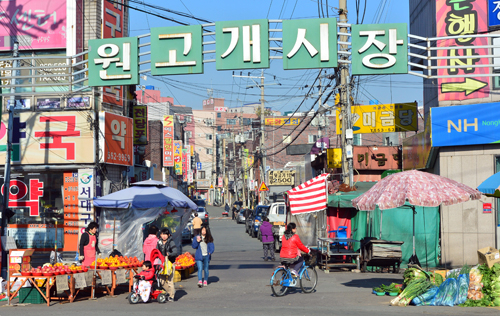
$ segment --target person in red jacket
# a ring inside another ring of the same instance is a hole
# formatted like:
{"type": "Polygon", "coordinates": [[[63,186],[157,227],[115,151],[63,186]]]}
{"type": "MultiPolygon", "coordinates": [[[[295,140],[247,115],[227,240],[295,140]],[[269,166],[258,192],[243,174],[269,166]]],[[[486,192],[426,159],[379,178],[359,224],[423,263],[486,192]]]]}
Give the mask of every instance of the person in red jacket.
{"type": "Polygon", "coordinates": [[[290,264],[291,273],[297,276],[297,272],[300,268],[304,260],[301,255],[300,250],[308,254],[310,253],[310,249],[304,246],[299,237],[296,233],[296,224],[292,222],[287,225],[287,229],[282,237],[282,244],[280,253],[280,257],[282,261],[290,264]]]}
{"type": "Polygon", "coordinates": [[[154,276],[155,276],[154,268],[152,267],[152,263],[149,261],[144,261],[142,268],[142,272],[138,273],[136,277],[140,278],[139,285],[139,293],[144,303],[145,302],[146,303],[149,299],[150,294],[152,286],[154,276]]]}

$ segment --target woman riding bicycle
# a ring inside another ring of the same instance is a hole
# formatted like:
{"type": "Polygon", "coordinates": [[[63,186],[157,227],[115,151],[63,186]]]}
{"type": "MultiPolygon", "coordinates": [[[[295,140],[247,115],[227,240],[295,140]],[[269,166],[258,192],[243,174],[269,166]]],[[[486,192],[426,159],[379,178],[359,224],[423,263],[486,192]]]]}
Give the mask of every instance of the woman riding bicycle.
{"type": "Polygon", "coordinates": [[[296,233],[296,224],[292,222],[287,225],[287,228],[282,238],[282,245],[280,253],[281,262],[290,263],[291,273],[297,276],[297,271],[299,271],[304,260],[301,255],[300,250],[308,254],[310,253],[310,249],[304,246],[299,237],[296,233]]]}

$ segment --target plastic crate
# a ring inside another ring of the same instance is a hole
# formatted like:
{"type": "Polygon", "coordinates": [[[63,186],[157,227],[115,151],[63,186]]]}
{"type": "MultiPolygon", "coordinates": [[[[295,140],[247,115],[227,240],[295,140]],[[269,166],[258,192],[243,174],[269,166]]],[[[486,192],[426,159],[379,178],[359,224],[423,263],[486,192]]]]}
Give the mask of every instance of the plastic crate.
{"type": "MultiPolygon", "coordinates": [[[[45,300],[40,293],[35,287],[24,287],[19,290],[19,303],[22,304],[28,304],[26,303],[35,304],[45,304],[46,302],[45,300]]],[[[41,289],[44,294],[45,294],[45,289],[41,289]]]]}

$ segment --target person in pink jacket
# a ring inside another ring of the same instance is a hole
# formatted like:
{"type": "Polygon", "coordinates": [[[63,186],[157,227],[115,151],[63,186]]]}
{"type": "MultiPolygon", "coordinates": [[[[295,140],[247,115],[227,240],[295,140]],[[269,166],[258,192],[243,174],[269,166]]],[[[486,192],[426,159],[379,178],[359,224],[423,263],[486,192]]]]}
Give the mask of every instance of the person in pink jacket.
{"type": "Polygon", "coordinates": [[[145,240],[143,246],[144,259],[145,261],[149,261],[150,260],[150,256],[153,249],[156,249],[157,244],[159,240],[157,236],[158,232],[159,229],[155,226],[154,225],[149,228],[148,232],[148,236],[145,240]]]}

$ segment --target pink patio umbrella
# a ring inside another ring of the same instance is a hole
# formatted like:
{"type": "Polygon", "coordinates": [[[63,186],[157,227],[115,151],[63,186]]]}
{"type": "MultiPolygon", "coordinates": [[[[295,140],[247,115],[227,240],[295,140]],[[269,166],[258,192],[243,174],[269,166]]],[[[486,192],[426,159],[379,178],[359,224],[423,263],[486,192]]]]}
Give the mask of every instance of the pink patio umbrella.
{"type": "Polygon", "coordinates": [[[435,207],[441,205],[453,205],[481,198],[481,193],[477,190],[456,181],[430,173],[414,170],[410,170],[390,175],[381,180],[369,190],[352,201],[352,205],[359,210],[372,211],[378,206],[380,210],[388,209],[405,206],[405,202],[409,202],[413,211],[413,254],[410,260],[414,259],[418,260],[415,253],[415,210],[414,206],[435,207]]]}

